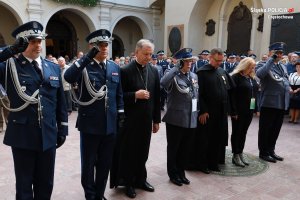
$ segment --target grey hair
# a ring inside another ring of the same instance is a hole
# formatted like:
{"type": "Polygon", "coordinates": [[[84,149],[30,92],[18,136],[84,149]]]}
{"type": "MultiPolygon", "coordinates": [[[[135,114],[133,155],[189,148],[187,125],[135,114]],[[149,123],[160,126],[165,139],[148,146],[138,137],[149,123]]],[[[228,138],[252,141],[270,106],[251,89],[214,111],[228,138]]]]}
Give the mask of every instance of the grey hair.
{"type": "Polygon", "coordinates": [[[224,53],[222,49],[220,48],[214,48],[210,51],[210,55],[214,55],[217,54],[221,55],[222,54],[223,56],[224,53]]]}
{"type": "Polygon", "coordinates": [[[61,56],[56,60],[61,61],[59,60],[65,61],[65,58],[61,56]]]}
{"type": "Polygon", "coordinates": [[[146,47],[150,47],[153,51],[155,47],[154,45],[150,40],[146,39],[141,39],[137,42],[136,46],[136,50],[141,49],[146,46],[146,47]]]}

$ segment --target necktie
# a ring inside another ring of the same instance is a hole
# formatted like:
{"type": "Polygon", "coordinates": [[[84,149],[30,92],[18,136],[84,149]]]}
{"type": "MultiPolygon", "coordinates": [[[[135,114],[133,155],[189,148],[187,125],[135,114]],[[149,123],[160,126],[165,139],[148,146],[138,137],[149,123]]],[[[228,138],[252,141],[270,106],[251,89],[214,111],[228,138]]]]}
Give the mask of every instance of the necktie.
{"type": "Polygon", "coordinates": [[[100,65],[103,72],[105,79],[106,77],[106,67],[104,62],[100,62],[100,65]]]}
{"type": "Polygon", "coordinates": [[[39,76],[41,80],[43,80],[43,76],[40,67],[39,69],[39,65],[37,61],[35,60],[33,60],[31,64],[32,64],[35,70],[39,76]]]}

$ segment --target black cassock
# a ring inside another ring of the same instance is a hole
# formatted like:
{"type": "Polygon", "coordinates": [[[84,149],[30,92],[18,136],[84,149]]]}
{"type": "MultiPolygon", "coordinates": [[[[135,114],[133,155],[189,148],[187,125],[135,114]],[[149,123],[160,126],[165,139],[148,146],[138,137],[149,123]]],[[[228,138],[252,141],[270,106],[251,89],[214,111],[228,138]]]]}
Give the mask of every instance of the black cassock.
{"type": "Polygon", "coordinates": [[[193,153],[190,158],[190,162],[187,168],[191,169],[208,168],[215,168],[219,164],[223,164],[225,160],[225,148],[228,143],[228,114],[234,115],[233,105],[231,105],[232,100],[231,89],[235,86],[233,81],[226,71],[219,67],[215,70],[209,63],[199,69],[197,73],[199,86],[199,106],[200,110],[199,115],[207,112],[210,115],[205,125],[199,124],[195,138],[195,143],[193,153]]]}
{"type": "Polygon", "coordinates": [[[160,104],[160,83],[157,69],[149,64],[147,64],[144,68],[135,61],[133,61],[123,68],[121,68],[121,77],[124,100],[124,106],[126,118],[125,123],[124,130],[121,130],[118,136],[114,156],[110,177],[110,188],[116,187],[119,185],[134,185],[139,184],[145,181],[147,177],[146,164],[148,158],[152,129],[152,123],[161,123],[160,104]],[[141,89],[147,89],[150,93],[150,98],[146,100],[135,99],[135,92],[141,89]]]}

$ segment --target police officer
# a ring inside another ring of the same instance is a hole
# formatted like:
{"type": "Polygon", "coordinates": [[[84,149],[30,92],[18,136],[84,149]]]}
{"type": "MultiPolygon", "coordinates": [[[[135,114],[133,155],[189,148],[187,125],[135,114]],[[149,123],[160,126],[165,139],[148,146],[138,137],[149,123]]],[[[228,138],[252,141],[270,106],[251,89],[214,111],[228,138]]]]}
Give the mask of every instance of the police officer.
{"type": "Polygon", "coordinates": [[[16,43],[3,52],[11,58],[0,64],[0,80],[8,95],[10,102],[10,111],[7,128],[4,139],[4,144],[11,146],[14,163],[16,182],[16,199],[21,200],[26,199],[50,199],[53,187],[54,179],[54,172],[56,149],[64,143],[68,130],[67,121],[68,119],[59,66],[47,60],[41,58],[40,54],[42,50],[42,41],[46,35],[42,33],[43,27],[39,22],[31,21],[20,26],[12,32],[12,36],[17,39],[16,43]],[[21,53],[17,58],[13,57],[17,53],[21,53]]]}
{"type": "Polygon", "coordinates": [[[283,161],[283,158],[279,156],[275,153],[275,147],[277,139],[278,138],[283,121],[285,110],[287,110],[289,105],[289,93],[291,89],[289,85],[287,71],[284,65],[279,62],[283,55],[284,43],[280,42],[277,42],[270,45],[269,49],[272,56],[269,59],[266,63],[258,68],[256,74],[259,79],[260,77],[261,89],[260,111],[259,128],[258,137],[259,157],[264,160],[270,162],[283,161]]]}
{"type": "Polygon", "coordinates": [[[118,117],[121,126],[124,119],[124,110],[123,95],[120,77],[120,67],[112,61],[108,60],[109,45],[111,42],[111,33],[105,29],[101,29],[93,32],[86,37],[86,41],[89,43],[90,49],[88,53],[80,59],[75,62],[65,73],[64,77],[67,82],[72,83],[78,82],[79,92],[79,99],[77,99],[79,106],[78,116],[76,126],[80,132],[81,152],[81,181],[85,194],[86,200],[96,200],[105,199],[104,194],[107,181],[108,175],[112,160],[114,146],[116,137],[118,117]]]}
{"type": "Polygon", "coordinates": [[[157,64],[157,55],[154,54],[153,53],[151,62],[152,66],[153,66],[157,68],[159,76],[159,78],[160,80],[163,76],[163,70],[161,66],[157,64]]]}
{"type": "MultiPolygon", "coordinates": [[[[162,68],[163,74],[165,74],[167,70],[168,72],[169,67],[169,63],[163,58],[165,54],[163,50],[159,50],[157,53],[157,65],[160,65],[162,68]]],[[[166,110],[164,108],[167,97],[167,95],[166,91],[162,88],[160,91],[160,107],[162,111],[166,110]]]]}
{"type": "Polygon", "coordinates": [[[185,175],[184,168],[187,162],[187,158],[189,157],[190,153],[193,135],[197,126],[197,118],[198,114],[197,110],[198,88],[198,80],[197,75],[190,71],[192,64],[193,57],[191,48],[185,48],[178,51],[174,56],[177,59],[179,59],[179,66],[171,69],[161,80],[161,85],[166,89],[168,96],[167,111],[162,120],[166,123],[167,147],[167,169],[170,181],[176,185],[181,186],[184,184],[189,184],[190,182],[185,175]]]}
{"type": "Polygon", "coordinates": [[[209,63],[208,56],[210,52],[211,51],[205,50],[204,50],[197,56],[199,56],[199,60],[197,62],[197,70],[196,68],[195,72],[201,67],[209,63]]]}
{"type": "Polygon", "coordinates": [[[224,67],[226,68],[224,69],[227,73],[231,73],[236,67],[238,63],[236,60],[236,54],[232,53],[228,55],[228,61],[226,62],[224,67]]]}
{"type": "Polygon", "coordinates": [[[160,65],[162,67],[163,71],[164,74],[165,72],[169,67],[169,63],[165,60],[164,61],[164,56],[165,54],[163,50],[159,50],[157,53],[157,65],[160,65]]]}

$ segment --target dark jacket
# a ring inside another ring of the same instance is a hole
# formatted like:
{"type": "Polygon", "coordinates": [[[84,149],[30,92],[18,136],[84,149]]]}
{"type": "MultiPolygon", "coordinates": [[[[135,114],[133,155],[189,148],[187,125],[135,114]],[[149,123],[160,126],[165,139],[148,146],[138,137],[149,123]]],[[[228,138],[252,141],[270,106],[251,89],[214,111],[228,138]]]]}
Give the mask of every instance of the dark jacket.
{"type": "MultiPolygon", "coordinates": [[[[38,104],[32,104],[23,110],[18,112],[10,112],[8,119],[8,124],[3,143],[13,147],[34,150],[46,150],[55,146],[56,144],[58,135],[67,135],[68,131],[68,125],[67,127],[68,118],[61,77],[60,69],[58,65],[48,60],[42,59],[43,76],[44,78],[41,83],[38,73],[34,69],[31,63],[21,54],[18,58],[14,58],[16,66],[18,77],[23,91],[30,96],[39,88],[39,96],[41,100],[42,112],[42,117],[39,125],[38,108],[38,104]]],[[[19,107],[25,103],[19,96],[16,91],[12,80],[11,71],[7,70],[7,82],[5,81],[6,73],[6,62],[0,63],[0,79],[1,83],[4,87],[7,86],[7,93],[10,100],[10,107],[15,108],[19,107]]]]}
{"type": "MultiPolygon", "coordinates": [[[[110,134],[117,134],[117,114],[124,111],[123,94],[121,84],[120,67],[113,62],[107,60],[106,69],[106,76],[97,62],[93,61],[89,64],[86,67],[90,81],[92,82],[94,89],[99,90],[106,83],[108,94],[107,109],[105,112],[105,98],[96,101],[89,105],[85,106],[79,106],[78,116],[76,126],[78,130],[84,133],[103,135],[110,134]]],[[[78,82],[79,87],[79,91],[80,101],[86,102],[92,99],[91,95],[88,92],[85,84],[82,78],[82,72],[85,67],[79,67],[79,69],[75,63],[69,68],[67,69],[64,75],[65,80],[70,83],[78,82]]]]}

